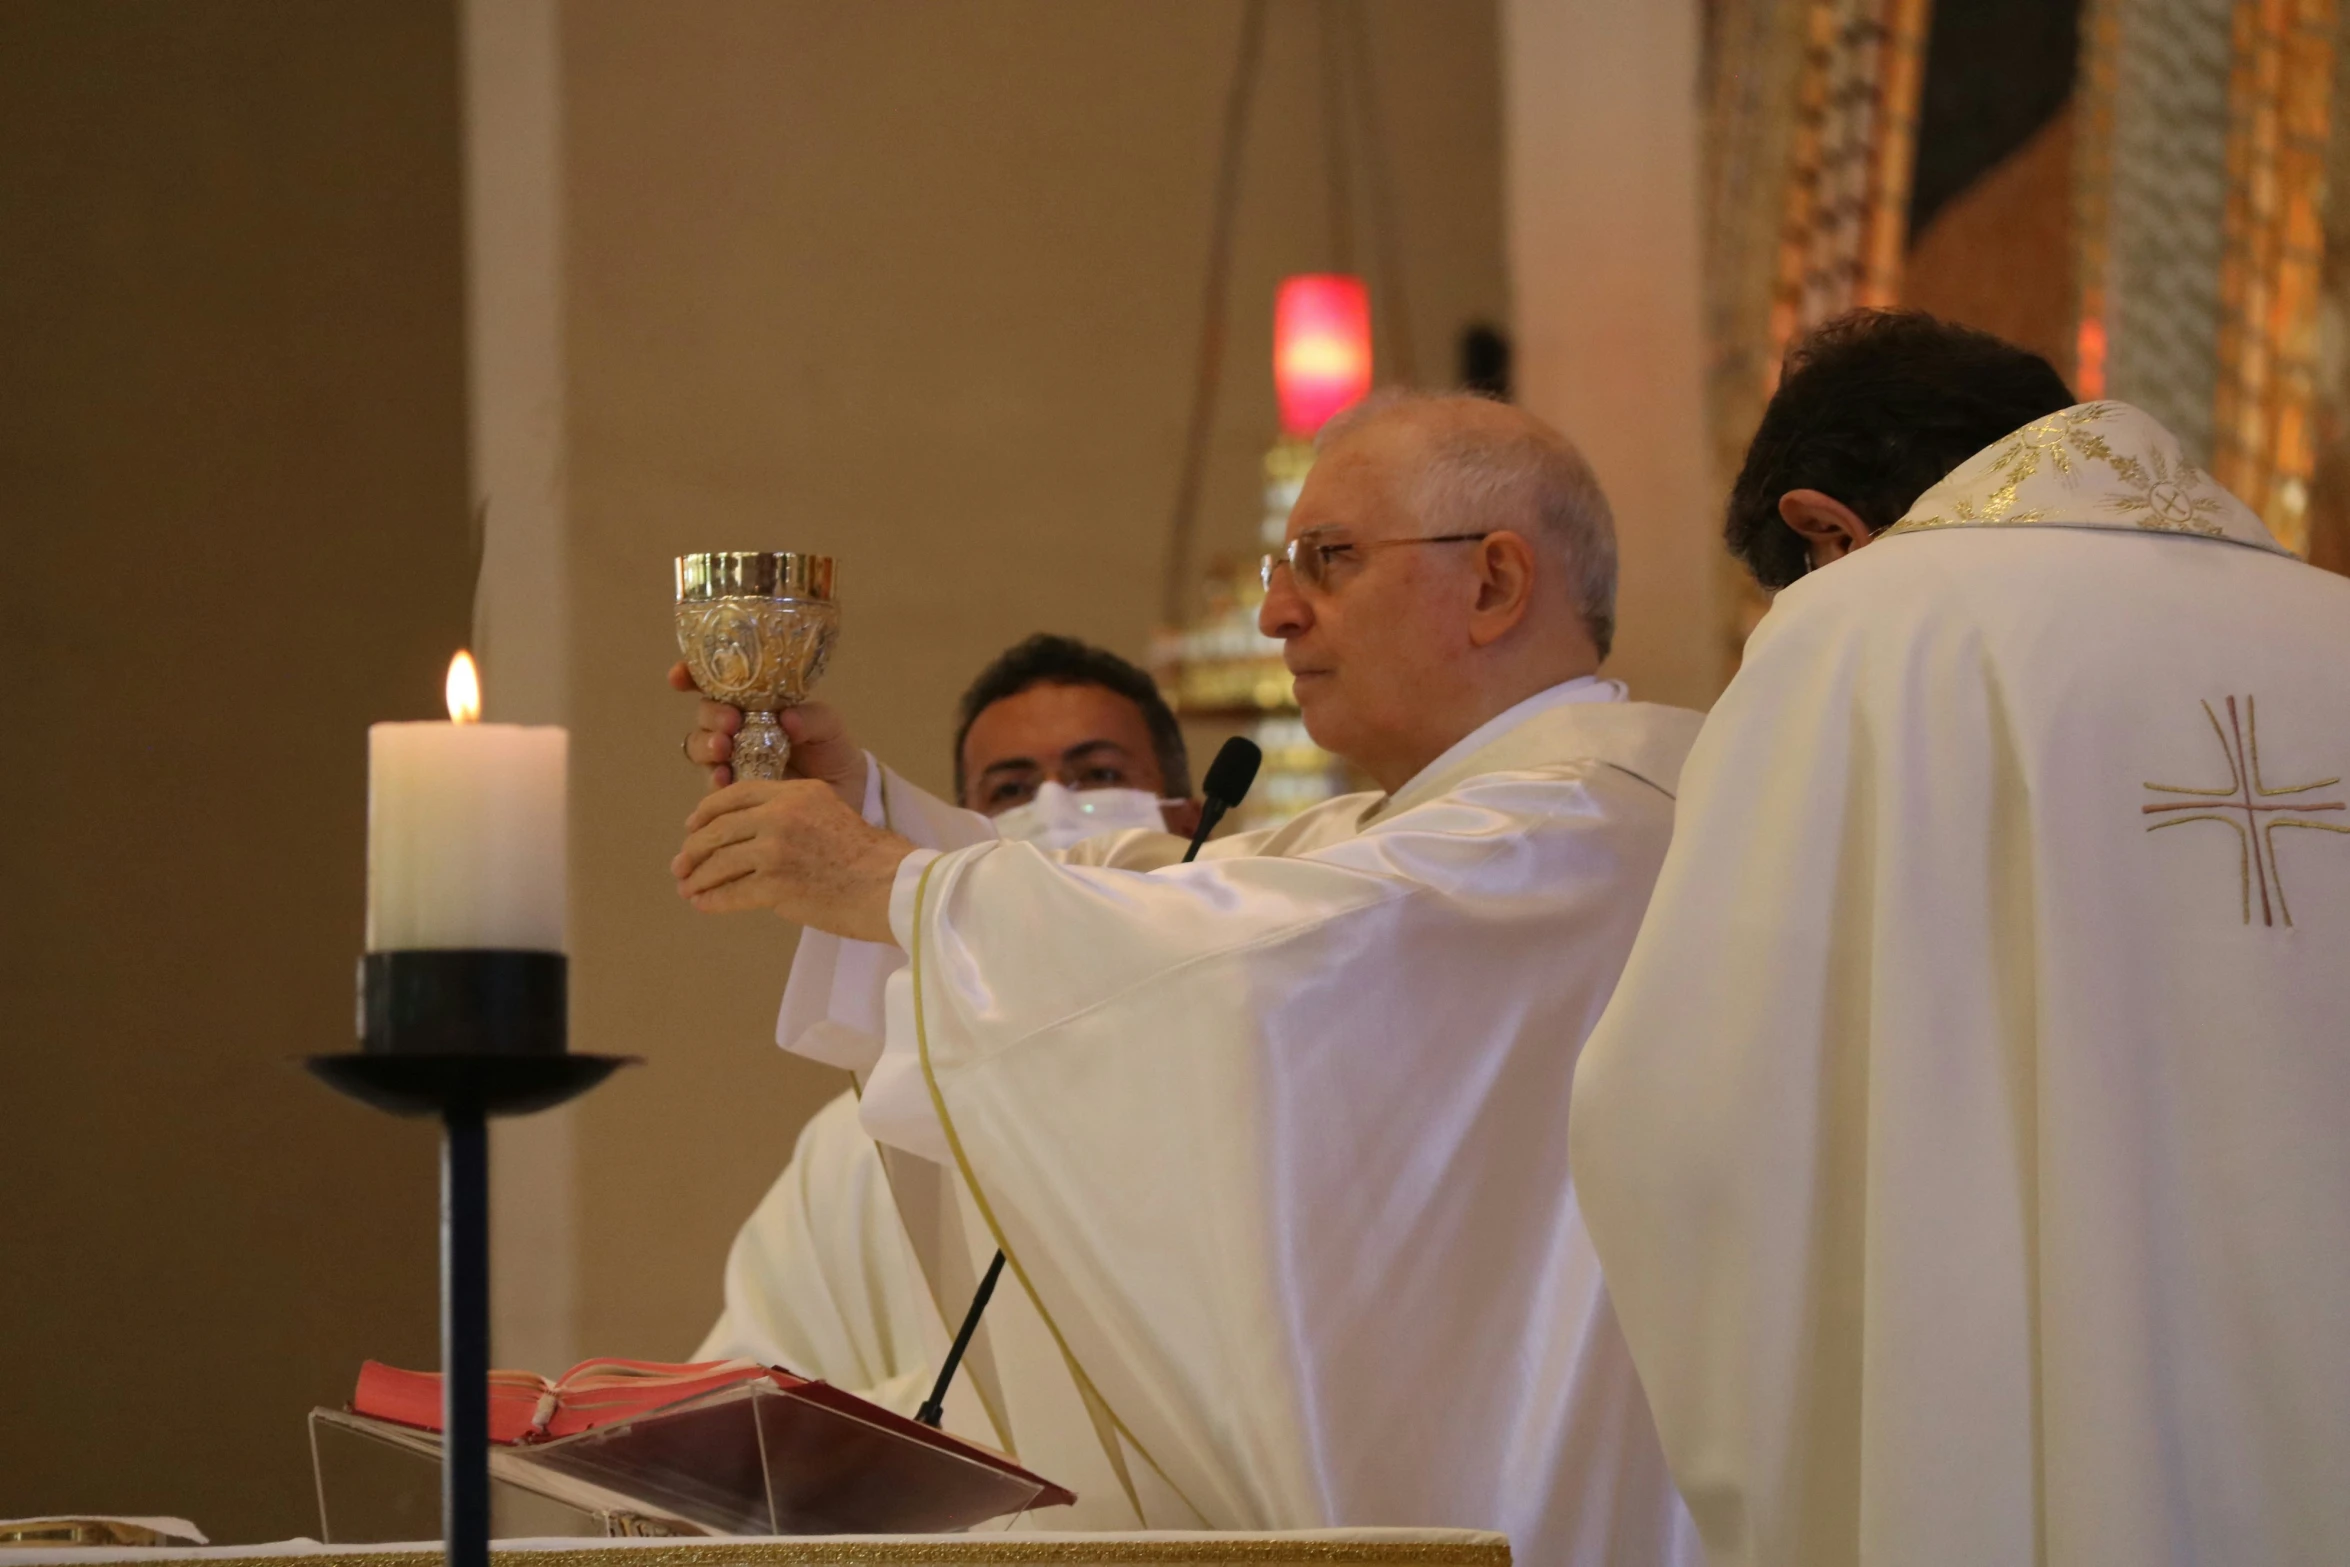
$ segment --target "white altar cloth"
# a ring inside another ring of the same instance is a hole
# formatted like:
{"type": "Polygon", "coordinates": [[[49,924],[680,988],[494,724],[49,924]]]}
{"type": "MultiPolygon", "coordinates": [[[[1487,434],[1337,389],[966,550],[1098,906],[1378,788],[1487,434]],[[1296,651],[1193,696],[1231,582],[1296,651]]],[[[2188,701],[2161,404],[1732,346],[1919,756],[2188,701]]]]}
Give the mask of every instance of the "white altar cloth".
{"type": "MultiPolygon", "coordinates": [[[[587,1537],[493,1541],[495,1567],[579,1567],[592,1555],[618,1567],[1034,1567],[1208,1567],[1228,1563],[1259,1567],[1321,1567],[1331,1563],[1367,1567],[1512,1567],[1508,1540],[1497,1532],[1441,1529],[1363,1528],[1268,1532],[1152,1531],[1148,1532],[607,1539],[587,1537]]],[[[349,1567],[433,1567],[444,1559],[438,1542],[336,1546],[301,1539],[265,1544],[192,1548],[79,1547],[0,1550],[0,1567],[91,1567],[95,1564],[181,1562],[219,1567],[256,1563],[285,1567],[311,1560],[344,1559],[349,1567]]]]}

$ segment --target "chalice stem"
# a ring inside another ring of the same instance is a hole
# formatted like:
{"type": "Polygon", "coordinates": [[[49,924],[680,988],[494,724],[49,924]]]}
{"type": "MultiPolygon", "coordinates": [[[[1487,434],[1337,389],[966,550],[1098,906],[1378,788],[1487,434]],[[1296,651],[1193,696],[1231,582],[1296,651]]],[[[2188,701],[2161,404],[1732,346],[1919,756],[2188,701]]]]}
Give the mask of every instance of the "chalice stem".
{"type": "Polygon", "coordinates": [[[740,730],[734,740],[731,766],[737,780],[754,779],[780,781],[785,778],[791,749],[789,738],[781,727],[776,712],[747,710],[740,730]]]}

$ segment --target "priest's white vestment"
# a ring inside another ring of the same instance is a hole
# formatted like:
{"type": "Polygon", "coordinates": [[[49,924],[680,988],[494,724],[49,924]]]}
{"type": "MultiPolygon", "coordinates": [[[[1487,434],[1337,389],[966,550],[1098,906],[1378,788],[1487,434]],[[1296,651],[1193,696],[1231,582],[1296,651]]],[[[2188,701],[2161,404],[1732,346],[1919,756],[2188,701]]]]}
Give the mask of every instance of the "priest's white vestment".
{"type": "MultiPolygon", "coordinates": [[[[804,1128],[786,1167],[736,1236],[724,1274],[724,1311],[694,1355],[697,1360],[747,1358],[824,1379],[904,1414],[913,1415],[929,1394],[952,1335],[995,1248],[975,1214],[960,1215],[955,1178],[930,1162],[877,1146],[861,1127],[853,1091],[828,1103],[804,1128]]],[[[945,1402],[942,1423],[950,1432],[1006,1451],[1079,1494],[1076,1504],[1017,1516],[1001,1526],[1014,1530],[1132,1529],[1146,1516],[1127,1496],[1093,1414],[1034,1308],[1014,1285],[1001,1288],[945,1402]]],[[[863,955],[821,936],[802,949],[815,959],[799,974],[862,966],[863,955]]],[[[1146,1473],[1136,1490],[1166,1513],[1171,1502],[1146,1473]]],[[[788,990],[785,1017],[798,1019],[788,990]]]]}
{"type": "Polygon", "coordinates": [[[736,1236],[725,1268],[723,1313],[694,1355],[695,1360],[749,1359],[815,1376],[911,1416],[931,1390],[944,1337],[891,1191],[881,1155],[859,1123],[856,1095],[846,1091],[819,1111],[800,1132],[788,1164],[736,1236]]]}
{"type": "Polygon", "coordinates": [[[2035,423],[1959,466],[1886,535],[1780,593],[1690,758],[1672,851],[1625,977],[1579,1068],[1571,1130],[1576,1181],[1672,1466],[1717,1564],[2124,1567],[2350,1562],[2350,772],[2350,583],[2293,559],[2150,418],[2121,404],[2086,404],[2035,423]]]}
{"type": "Polygon", "coordinates": [[[996,842],[911,857],[898,873],[891,918],[912,963],[890,981],[887,1049],[866,1084],[864,1122],[880,1140],[952,1163],[1109,1432],[1122,1474],[1172,1499],[1142,1504],[1152,1526],[1458,1525],[1505,1529],[1528,1564],[1659,1564],[1693,1548],[1578,1213],[1562,1135],[1575,1056],[1617,979],[1671,829],[1672,791],[1698,715],[1622,700],[1614,683],[1583,679],[1537,695],[1468,736],[1393,796],[1351,795],[1173,865],[1180,841],[1145,832],[1095,840],[1061,856],[996,842]]]}
{"type": "MultiPolygon", "coordinates": [[[[782,1174],[737,1236],[725,1274],[725,1309],[696,1358],[759,1358],[824,1378],[909,1414],[923,1401],[995,1247],[958,1177],[932,1160],[875,1144],[860,1126],[853,1092],[828,1103],[804,1129],[782,1174]]],[[[1015,1529],[1129,1529],[1142,1526],[1144,1504],[1166,1513],[1172,1502],[1152,1476],[1120,1475],[1106,1431],[1032,1304],[1010,1282],[999,1288],[945,1401],[943,1424],[951,1432],[999,1448],[1078,1494],[1078,1503],[1013,1519],[1015,1529]]],[[[777,1041],[796,1052],[864,1076],[881,1053],[886,980],[907,961],[901,949],[807,931],[801,936],[778,1016],[777,1041]]],[[[993,840],[990,820],[936,801],[869,759],[864,813],[869,821],[934,847],[993,840]]]]}

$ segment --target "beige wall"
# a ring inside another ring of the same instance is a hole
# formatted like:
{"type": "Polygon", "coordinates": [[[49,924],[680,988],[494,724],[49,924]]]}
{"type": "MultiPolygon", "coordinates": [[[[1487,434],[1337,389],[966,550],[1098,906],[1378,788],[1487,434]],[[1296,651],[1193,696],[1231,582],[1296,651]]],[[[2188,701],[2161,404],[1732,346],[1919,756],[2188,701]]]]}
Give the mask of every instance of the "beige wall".
{"type": "Polygon", "coordinates": [[[454,23],[445,9],[395,0],[118,7],[67,0],[12,0],[0,16],[0,666],[0,1339],[10,1367],[0,1428],[0,1516],[77,1509],[188,1514],[222,1540],[316,1532],[303,1412],[346,1396],[363,1355],[422,1365],[434,1360],[434,1135],[336,1100],[291,1062],[348,1045],[362,912],[365,722],[431,714],[448,651],[464,639],[471,574],[466,509],[454,23]]]}
{"type": "MultiPolygon", "coordinates": [[[[717,1310],[717,1276],[732,1230],[785,1159],[798,1122],[841,1081],[768,1042],[791,941],[774,922],[698,918],[675,902],[664,867],[698,787],[675,753],[685,705],[659,683],[672,652],[665,595],[670,556],[687,548],[791,547],[838,556],[847,628],[826,689],[873,747],[926,785],[944,785],[953,697],[984,660],[1027,631],[1058,628],[1139,656],[1146,646],[1187,401],[1205,251],[1214,132],[1241,13],[1237,3],[704,3],[687,7],[581,0],[561,10],[575,868],[576,1045],[651,1058],[577,1111],[578,1346],[585,1352],[682,1355],[717,1310]]],[[[1490,7],[1458,0],[1378,0],[1369,13],[1393,152],[1422,373],[1448,376],[1458,328],[1503,313],[1496,47],[1490,7]]],[[[1274,5],[1235,272],[1227,383],[1202,525],[1209,551],[1253,548],[1258,460],[1275,427],[1268,374],[1270,295],[1280,274],[1328,266],[1311,4],[1274,5]]]]}
{"type": "MultiPolygon", "coordinates": [[[[953,695],[1007,641],[1045,626],[1144,651],[1192,371],[1215,127],[1241,10],[1237,3],[567,0],[109,7],[22,0],[0,9],[0,356],[6,760],[0,768],[0,1326],[18,1372],[0,1430],[0,1514],[78,1508],[189,1513],[225,1540],[313,1530],[301,1412],[343,1395],[362,1356],[433,1363],[432,1135],[335,1102],[287,1063],[345,1042],[360,933],[365,721],[433,713],[446,652],[466,637],[472,588],[467,496],[492,501],[483,636],[492,713],[573,725],[575,1046],[650,1058],[576,1111],[500,1141],[501,1357],[554,1368],[570,1352],[683,1354],[714,1312],[724,1246],[833,1080],[767,1043],[790,933],[771,921],[699,921],[675,902],[664,868],[697,785],[674,751],[684,703],[666,690],[668,558],[686,547],[788,546],[838,554],[849,628],[826,693],[915,778],[941,784],[953,695]],[[159,1369],[203,1392],[158,1393],[159,1369]]],[[[1423,378],[1448,375],[1458,328],[1505,314],[1495,18],[1480,0],[1369,0],[1423,378]]],[[[1279,275],[1329,265],[1311,3],[1275,0],[1234,276],[1227,377],[1203,513],[1204,554],[1253,548],[1258,459],[1273,429],[1267,316],[1279,275]]]]}
{"type": "MultiPolygon", "coordinates": [[[[483,523],[484,559],[474,607],[474,647],[485,668],[485,716],[492,721],[563,725],[570,721],[569,561],[564,364],[562,117],[559,0],[464,0],[459,6],[464,85],[468,396],[475,508],[483,523]]],[[[577,1213],[574,1113],[564,1110],[494,1123],[491,1131],[492,1357],[497,1366],[561,1368],[575,1361],[577,1213]]]]}
{"type": "Polygon", "coordinates": [[[1704,420],[1699,265],[1699,6],[1658,0],[1506,0],[1503,5],[1510,259],[1524,403],[1581,443],[1615,504],[1622,560],[1617,647],[1607,672],[1628,682],[1635,697],[1704,708],[1724,684],[1720,494],[1704,420]]]}

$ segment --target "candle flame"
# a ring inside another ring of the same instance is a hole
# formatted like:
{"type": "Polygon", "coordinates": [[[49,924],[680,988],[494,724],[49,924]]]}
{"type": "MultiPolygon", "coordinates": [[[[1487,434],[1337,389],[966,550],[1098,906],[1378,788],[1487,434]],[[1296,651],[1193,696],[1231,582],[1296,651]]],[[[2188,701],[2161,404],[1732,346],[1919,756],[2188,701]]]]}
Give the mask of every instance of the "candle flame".
{"type": "Polygon", "coordinates": [[[478,723],[481,709],[480,683],[476,665],[468,651],[460,649],[451,660],[445,686],[445,698],[451,722],[459,724],[478,723]]]}

